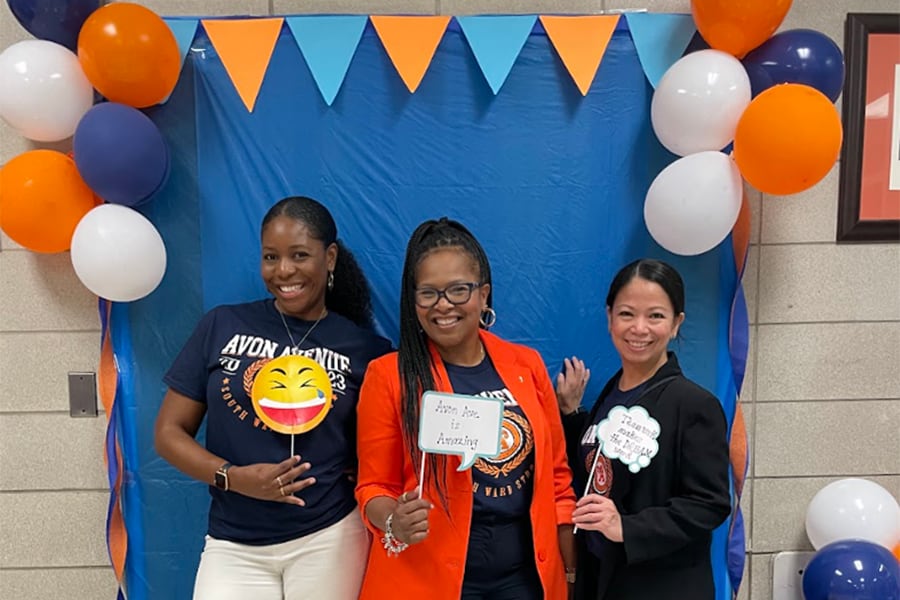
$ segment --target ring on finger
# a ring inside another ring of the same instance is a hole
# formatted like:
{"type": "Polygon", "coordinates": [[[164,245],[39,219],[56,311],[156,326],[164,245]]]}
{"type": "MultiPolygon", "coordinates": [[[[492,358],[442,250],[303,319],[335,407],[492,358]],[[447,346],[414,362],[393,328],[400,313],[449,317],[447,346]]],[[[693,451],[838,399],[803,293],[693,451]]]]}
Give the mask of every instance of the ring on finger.
{"type": "Polygon", "coordinates": [[[280,476],[276,476],[276,478],[275,479],[279,486],[279,487],[283,487],[284,484],[283,483],[280,476]]]}
{"type": "Polygon", "coordinates": [[[283,497],[286,496],[285,491],[284,493],[284,488],[285,487],[281,486],[279,488],[280,495],[283,497]]]}
{"type": "Polygon", "coordinates": [[[403,492],[400,497],[399,499],[401,503],[405,503],[407,500],[407,492],[403,492]]]}

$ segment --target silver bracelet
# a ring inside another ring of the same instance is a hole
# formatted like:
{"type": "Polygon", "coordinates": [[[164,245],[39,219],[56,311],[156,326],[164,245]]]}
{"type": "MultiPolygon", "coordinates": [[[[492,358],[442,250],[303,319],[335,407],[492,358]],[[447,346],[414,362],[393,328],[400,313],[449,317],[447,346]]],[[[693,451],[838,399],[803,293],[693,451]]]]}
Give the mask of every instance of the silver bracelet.
{"type": "Polygon", "coordinates": [[[408,544],[401,541],[394,536],[392,529],[392,522],[394,515],[393,511],[388,516],[385,522],[384,536],[381,539],[384,547],[389,557],[396,557],[402,552],[408,548],[408,544]]]}

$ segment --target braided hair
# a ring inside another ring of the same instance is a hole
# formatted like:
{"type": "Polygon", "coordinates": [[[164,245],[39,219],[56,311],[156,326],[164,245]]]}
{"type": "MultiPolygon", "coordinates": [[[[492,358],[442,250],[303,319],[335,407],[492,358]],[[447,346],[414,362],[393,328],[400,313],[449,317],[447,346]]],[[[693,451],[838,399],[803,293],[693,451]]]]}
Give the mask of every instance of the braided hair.
{"type": "Polygon", "coordinates": [[[327,249],[333,242],[338,248],[338,255],[333,274],[335,283],[331,289],[326,289],[325,304],[327,308],[342,315],[362,327],[369,329],[373,327],[371,298],[369,286],[364,273],[350,250],[337,237],[337,227],[331,214],[325,206],[312,198],[300,196],[291,196],[279,201],[269,209],[262,220],[261,231],[276,217],[286,216],[306,225],[313,237],[321,241],[327,249]]]}
{"type": "MultiPolygon", "coordinates": [[[[491,284],[490,264],[484,249],[468,229],[458,222],[444,217],[438,220],[430,220],[420,224],[412,234],[407,246],[401,282],[400,305],[400,333],[398,357],[398,366],[402,398],[401,411],[405,444],[417,471],[420,466],[420,453],[417,445],[421,394],[435,388],[432,356],[428,349],[427,336],[419,325],[415,304],[416,276],[417,269],[422,260],[432,252],[439,249],[454,248],[469,255],[477,268],[481,284],[491,284]]],[[[432,453],[428,455],[430,472],[442,503],[446,507],[446,475],[443,467],[445,458],[432,453]],[[435,476],[441,472],[440,480],[435,476]]],[[[487,298],[487,308],[491,307],[492,289],[487,298]]]]}

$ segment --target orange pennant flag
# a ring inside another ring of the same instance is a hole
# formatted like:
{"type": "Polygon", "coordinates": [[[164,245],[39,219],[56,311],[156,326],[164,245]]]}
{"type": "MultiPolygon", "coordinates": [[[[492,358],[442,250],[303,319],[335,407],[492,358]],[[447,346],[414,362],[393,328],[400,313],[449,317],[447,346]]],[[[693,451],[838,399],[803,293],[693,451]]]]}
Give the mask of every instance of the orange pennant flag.
{"type": "Polygon", "coordinates": [[[540,16],[541,21],[554,47],[582,94],[586,96],[621,15],[597,15],[595,16],[540,16]]]}
{"type": "Polygon", "coordinates": [[[223,65],[248,111],[252,112],[283,23],[283,18],[264,18],[260,19],[216,20],[203,20],[202,24],[218,54],[223,65]]]}
{"type": "Polygon", "coordinates": [[[370,16],[371,21],[386,51],[411,94],[417,89],[431,61],[451,17],[447,16],[370,16]]]}

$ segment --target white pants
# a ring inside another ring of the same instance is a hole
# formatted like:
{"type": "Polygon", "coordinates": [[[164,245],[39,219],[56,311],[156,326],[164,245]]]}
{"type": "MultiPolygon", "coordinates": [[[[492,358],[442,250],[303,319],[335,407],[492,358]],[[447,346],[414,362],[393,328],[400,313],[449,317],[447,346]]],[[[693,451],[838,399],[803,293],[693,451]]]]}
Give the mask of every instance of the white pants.
{"type": "Polygon", "coordinates": [[[298,539],[278,544],[259,546],[246,545],[207,537],[196,578],[193,600],[357,600],[366,565],[370,539],[357,509],[346,517],[330,527],[298,539]]]}

